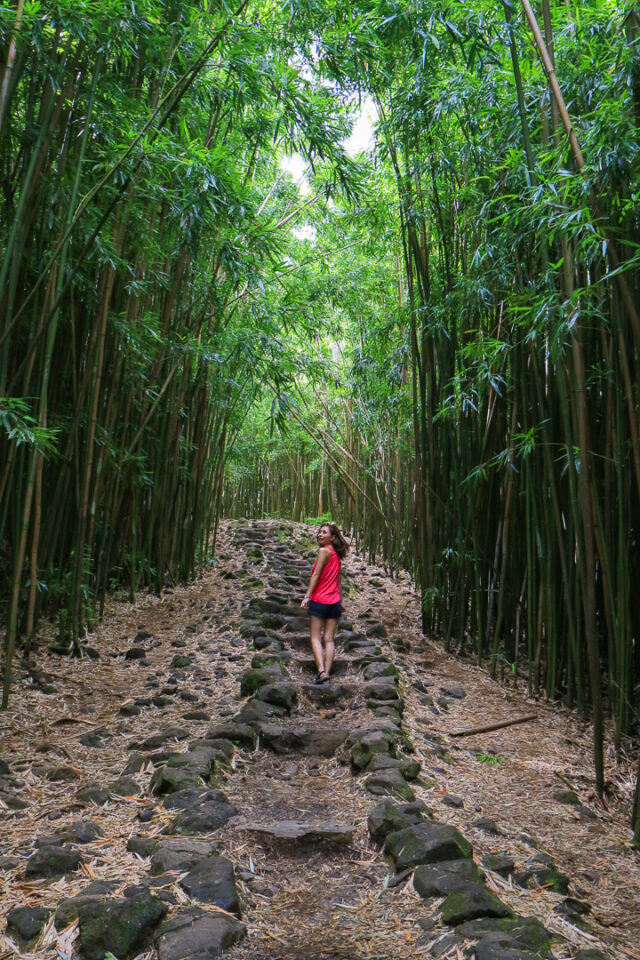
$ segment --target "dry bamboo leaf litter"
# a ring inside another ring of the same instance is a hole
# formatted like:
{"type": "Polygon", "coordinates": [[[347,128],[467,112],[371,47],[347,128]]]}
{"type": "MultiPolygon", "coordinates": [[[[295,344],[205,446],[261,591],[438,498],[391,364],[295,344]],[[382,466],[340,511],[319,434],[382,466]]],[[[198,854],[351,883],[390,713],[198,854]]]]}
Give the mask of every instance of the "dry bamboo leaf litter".
{"type": "MultiPolygon", "coordinates": [[[[417,603],[405,591],[411,588],[406,577],[386,584],[383,598],[366,580],[384,573],[355,559],[354,576],[362,588],[348,602],[347,615],[354,620],[373,610],[392,632],[403,634],[412,643],[411,655],[391,654],[401,669],[406,711],[402,722],[438,791],[417,785],[416,793],[433,807],[439,820],[457,825],[473,842],[478,855],[506,848],[521,866],[533,852],[523,833],[554,855],[559,867],[587,886],[594,915],[615,923],[602,932],[605,944],[632,957],[639,933],[637,907],[640,891],[637,854],[630,850],[625,808],[633,787],[632,758],[618,760],[610,749],[607,753],[613,798],[606,815],[598,810],[596,821],[584,821],[552,801],[553,783],[563,777],[588,805],[592,787],[589,728],[568,713],[492,682],[481,668],[445,655],[438,645],[420,638],[417,603]],[[534,706],[544,738],[517,727],[465,739],[464,745],[448,741],[444,759],[433,755],[435,723],[443,735],[481,720],[496,723],[534,706]],[[460,684],[468,695],[431,712],[413,683],[425,679],[436,696],[440,686],[460,684]],[[471,825],[480,814],[496,818],[503,837],[491,837],[471,825]],[[495,749],[503,763],[485,766],[470,751],[495,749]],[[441,804],[446,793],[461,796],[465,807],[456,810],[441,804]],[[587,884],[579,870],[598,870],[598,881],[587,884]],[[616,881],[622,869],[629,882],[622,886],[616,881]],[[578,862],[588,847],[588,864],[578,862]]],[[[184,685],[198,694],[213,718],[228,716],[238,707],[239,678],[250,661],[250,652],[234,645],[233,621],[247,598],[236,581],[222,579],[222,569],[214,567],[192,584],[159,597],[142,597],[133,605],[111,602],[105,620],[91,641],[101,654],[99,662],[64,662],[45,654],[43,668],[56,677],[56,694],[49,698],[25,683],[16,691],[10,713],[0,717],[0,730],[14,757],[22,760],[19,793],[29,800],[25,811],[1,811],[0,816],[11,829],[11,840],[2,845],[2,855],[25,858],[30,842],[48,818],[52,832],[87,814],[101,823],[105,838],[89,846],[95,855],[87,868],[91,877],[119,880],[121,890],[145,876],[147,862],[123,849],[131,832],[157,835],[173,817],[165,810],[152,826],[140,827],[135,813],[148,800],[134,797],[92,809],[75,805],[77,785],[115,780],[129,757],[127,745],[180,722],[188,704],[171,701],[163,708],[143,710],[139,717],[125,718],[118,713],[122,702],[151,694],[144,682],[156,673],[160,687],[171,674],[170,659],[178,652],[194,653],[197,663],[184,685]],[[150,652],[154,669],[150,674],[108,653],[126,648],[141,625],[163,644],[150,652]],[[77,784],[51,784],[33,769],[41,763],[67,763],[81,773],[77,784]],[[211,677],[216,662],[204,645],[214,637],[219,651],[241,657],[228,665],[226,676],[211,677]],[[96,750],[83,748],[79,741],[86,732],[107,725],[113,737],[96,750]],[[188,630],[204,611],[219,622],[196,623],[197,633],[188,630]],[[172,639],[187,643],[183,649],[170,646],[172,639]]],[[[285,862],[277,853],[239,846],[231,824],[223,832],[225,852],[243,870],[250,858],[259,875],[299,890],[294,902],[278,902],[277,896],[251,892],[257,907],[246,910],[250,936],[233,951],[239,958],[265,957],[251,942],[278,935],[294,958],[296,945],[306,943],[312,956],[333,956],[330,950],[353,950],[354,957],[391,956],[377,947],[387,935],[394,956],[405,957],[395,931],[410,920],[411,908],[419,905],[425,917],[431,911],[406,884],[398,890],[382,888],[389,869],[379,853],[371,850],[363,822],[369,798],[347,769],[329,760],[319,775],[307,776],[314,791],[330,791],[331,817],[342,809],[357,812],[362,824],[354,842],[361,852],[333,878],[320,860],[285,862]],[[324,898],[329,912],[341,913],[340,924],[351,911],[334,905],[345,888],[355,897],[357,932],[332,944],[313,933],[313,912],[324,898]]],[[[16,882],[20,868],[4,870],[3,913],[24,902],[51,906],[87,885],[82,873],[48,885],[16,882]]],[[[568,940],[584,944],[590,941],[551,913],[560,896],[546,891],[523,891],[492,875],[501,897],[519,911],[559,925],[568,940]]],[[[260,770],[260,754],[237,755],[234,771],[222,789],[243,799],[245,813],[260,770]]],[[[409,930],[406,957],[428,956],[429,944],[439,935],[437,922],[423,944],[421,928],[409,930]]],[[[59,934],[57,950],[71,958],[76,929],[65,947],[59,934]]],[[[192,737],[203,736],[209,722],[190,723],[192,737]]],[[[316,801],[300,805],[308,816],[319,810],[316,801]]],[[[151,771],[135,775],[146,792],[151,771]]],[[[229,527],[225,526],[220,549],[229,550],[229,527]]],[[[233,560],[223,568],[241,570],[233,560]]],[[[254,802],[263,804],[263,793],[258,791],[254,802]]],[[[337,715],[355,715],[338,707],[337,715]]]]}

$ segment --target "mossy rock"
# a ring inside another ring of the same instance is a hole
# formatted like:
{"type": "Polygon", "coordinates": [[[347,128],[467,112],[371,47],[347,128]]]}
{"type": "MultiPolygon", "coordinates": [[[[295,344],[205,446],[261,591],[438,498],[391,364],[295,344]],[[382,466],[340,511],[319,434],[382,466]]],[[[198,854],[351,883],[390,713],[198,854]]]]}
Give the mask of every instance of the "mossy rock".
{"type": "Polygon", "coordinates": [[[241,681],[241,696],[250,696],[256,693],[262,687],[274,683],[286,676],[286,673],[280,661],[276,660],[270,664],[257,669],[251,669],[244,674],[241,681]]]}
{"type": "Polygon", "coordinates": [[[570,790],[564,790],[566,791],[561,791],[554,794],[554,800],[564,805],[576,806],[580,806],[580,799],[574,791],[570,790]]]}
{"type": "Polygon", "coordinates": [[[468,859],[472,857],[472,846],[453,826],[427,821],[390,834],[386,838],[384,850],[386,855],[390,856],[398,872],[424,864],[460,859],[468,859]]]}
{"type": "Polygon", "coordinates": [[[430,812],[421,801],[399,805],[390,799],[386,799],[369,809],[367,821],[369,832],[374,840],[383,840],[389,834],[414,825],[431,816],[430,812]]]}
{"type": "Polygon", "coordinates": [[[251,662],[251,667],[258,670],[278,663],[282,665],[291,659],[291,652],[287,650],[280,650],[276,652],[262,652],[254,655],[251,662]]]}
{"type": "Polygon", "coordinates": [[[499,918],[485,917],[465,922],[456,927],[456,933],[468,939],[480,940],[488,934],[497,946],[502,945],[507,949],[515,947],[544,956],[548,955],[551,949],[551,935],[539,920],[529,917],[516,916],[512,917],[499,918]]]}
{"type": "Polygon", "coordinates": [[[25,948],[38,938],[53,911],[49,908],[39,907],[28,907],[24,906],[12,909],[8,914],[6,919],[7,933],[25,948]]]}
{"type": "Polygon", "coordinates": [[[517,874],[514,877],[516,883],[523,888],[531,889],[537,887],[545,887],[557,893],[567,895],[569,886],[569,878],[564,874],[552,867],[547,867],[541,866],[536,868],[530,869],[517,874]]]}
{"type": "Polygon", "coordinates": [[[247,639],[252,639],[255,637],[260,636],[263,632],[263,628],[257,621],[249,620],[241,620],[238,626],[238,632],[241,637],[247,639]]]}
{"type": "Polygon", "coordinates": [[[365,769],[376,755],[380,754],[394,756],[396,752],[396,744],[393,734],[384,730],[366,730],[361,732],[356,731],[349,739],[351,750],[351,758],[354,766],[361,770],[365,769]]]}
{"type": "Polygon", "coordinates": [[[406,639],[400,636],[392,636],[389,641],[392,648],[395,652],[401,653],[405,653],[410,652],[411,648],[410,642],[406,639]]]}
{"type": "Polygon", "coordinates": [[[454,892],[466,887],[471,883],[477,885],[483,883],[483,876],[472,859],[460,859],[433,864],[423,865],[416,868],[413,878],[413,887],[422,898],[445,897],[454,892]]]}
{"type": "Polygon", "coordinates": [[[274,682],[260,687],[255,694],[256,699],[278,707],[282,707],[288,712],[291,710],[297,699],[297,689],[295,684],[291,682],[274,682]]]}
{"type": "Polygon", "coordinates": [[[265,613],[260,618],[260,624],[270,630],[281,630],[287,621],[285,617],[278,613],[265,613]]]}
{"type": "Polygon", "coordinates": [[[504,918],[513,916],[513,911],[505,904],[491,891],[479,883],[471,882],[462,887],[449,893],[440,908],[441,917],[444,924],[449,925],[456,925],[464,922],[482,917],[491,917],[504,918]]]}
{"type": "Polygon", "coordinates": [[[247,590],[258,589],[262,588],[264,584],[262,580],[258,578],[248,578],[242,583],[241,588],[243,590],[247,590]]]}
{"type": "Polygon", "coordinates": [[[396,797],[410,801],[415,799],[414,792],[402,775],[399,769],[390,768],[378,771],[368,776],[364,782],[364,785],[367,791],[375,795],[382,796],[386,795],[396,797]]]}
{"type": "Polygon", "coordinates": [[[409,757],[392,757],[382,754],[378,754],[372,758],[365,771],[367,773],[374,773],[385,770],[394,769],[398,770],[403,777],[407,780],[414,780],[420,775],[421,765],[417,760],[409,757]]]}
{"type": "Polygon", "coordinates": [[[191,656],[187,656],[180,654],[176,654],[173,658],[170,665],[172,669],[182,669],[191,666],[193,662],[194,658],[191,656]]]}
{"type": "Polygon", "coordinates": [[[145,944],[167,912],[167,906],[158,899],[148,894],[144,894],[135,898],[87,903],[81,906],[78,912],[80,933],[77,942],[77,949],[83,960],[102,960],[108,951],[120,960],[125,960],[136,955],[145,944]]]}
{"type": "Polygon", "coordinates": [[[264,598],[253,598],[250,602],[247,608],[242,611],[241,615],[247,619],[252,619],[263,614],[279,614],[283,606],[281,602],[264,598]]]}
{"type": "Polygon", "coordinates": [[[256,743],[257,735],[253,727],[247,724],[230,721],[224,721],[209,728],[206,733],[207,739],[225,739],[239,746],[253,749],[256,743]]]}
{"type": "Polygon", "coordinates": [[[381,623],[377,623],[367,629],[367,637],[382,638],[387,638],[387,632],[385,626],[381,623]]]}
{"type": "Polygon", "coordinates": [[[398,677],[398,671],[394,664],[390,662],[373,662],[366,665],[363,670],[364,679],[368,681],[383,677],[398,677]]]}

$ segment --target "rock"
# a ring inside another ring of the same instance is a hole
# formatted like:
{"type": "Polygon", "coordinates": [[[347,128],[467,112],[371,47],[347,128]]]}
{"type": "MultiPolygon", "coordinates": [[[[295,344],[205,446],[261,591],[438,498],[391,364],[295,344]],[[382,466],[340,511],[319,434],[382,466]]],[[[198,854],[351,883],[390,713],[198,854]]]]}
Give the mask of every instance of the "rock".
{"type": "MultiPolygon", "coordinates": [[[[186,690],[181,690],[179,694],[179,699],[186,703],[197,703],[200,699],[197,694],[186,690]]],[[[204,719],[210,719],[206,715],[204,719]]]]}
{"type": "Polygon", "coordinates": [[[81,906],[87,903],[100,903],[104,896],[118,889],[120,885],[118,881],[94,881],[74,897],[62,899],[57,906],[54,918],[56,930],[61,931],[71,923],[78,918],[78,913],[81,906]]]}
{"type": "Polygon", "coordinates": [[[24,948],[31,942],[36,940],[54,910],[41,907],[18,907],[11,910],[7,916],[7,932],[9,936],[17,940],[24,948]]]}
{"type": "Polygon", "coordinates": [[[392,734],[385,730],[377,729],[357,730],[350,734],[348,742],[351,748],[351,758],[354,766],[361,770],[367,768],[374,756],[381,754],[394,756],[396,751],[395,739],[392,734]]]}
{"type": "Polygon", "coordinates": [[[213,960],[225,952],[246,934],[246,928],[242,923],[224,915],[207,913],[197,908],[189,908],[179,912],[160,928],[155,942],[159,960],[183,960],[186,956],[190,960],[213,960]]]}
{"type": "Polygon", "coordinates": [[[454,827],[429,821],[425,821],[416,825],[392,833],[387,836],[384,847],[385,854],[391,857],[397,872],[424,864],[460,859],[470,859],[472,855],[472,846],[454,827]]]}
{"type": "Polygon", "coordinates": [[[407,653],[411,651],[411,644],[407,639],[399,636],[392,636],[389,641],[392,648],[395,652],[402,653],[407,653]]]}
{"type": "Polygon", "coordinates": [[[530,889],[544,886],[552,890],[557,893],[564,894],[568,894],[569,881],[568,877],[554,868],[542,866],[530,869],[518,873],[514,875],[514,879],[518,886],[530,889]]]}
{"type": "Polygon", "coordinates": [[[378,623],[373,625],[367,629],[367,637],[382,638],[387,638],[387,633],[386,629],[382,623],[378,623]]]}
{"type": "MultiPolygon", "coordinates": [[[[284,632],[287,633],[296,633],[300,631],[309,631],[309,620],[308,616],[298,616],[290,619],[286,624],[284,632]]],[[[307,643],[309,639],[307,635],[307,643]]]]}
{"type": "Polygon", "coordinates": [[[500,835],[500,831],[494,820],[489,817],[481,817],[473,822],[472,826],[476,828],[492,834],[500,835]]]}
{"type": "Polygon", "coordinates": [[[242,724],[254,724],[286,716],[287,712],[286,708],[272,703],[268,703],[258,699],[252,699],[246,703],[238,713],[234,716],[234,720],[242,724]]]}
{"type": "Polygon", "coordinates": [[[119,777],[124,777],[134,773],[139,773],[152,763],[148,757],[138,752],[133,752],[130,756],[128,761],[121,773],[119,777]]]}
{"type": "Polygon", "coordinates": [[[369,809],[367,822],[369,831],[373,839],[382,840],[389,834],[421,822],[430,813],[421,801],[408,804],[397,804],[388,798],[369,809]]]}
{"type": "Polygon", "coordinates": [[[189,745],[188,749],[189,755],[199,758],[200,762],[205,763],[207,757],[217,763],[224,761],[228,763],[232,760],[235,751],[233,743],[229,739],[221,737],[211,738],[207,737],[192,741],[189,745]]]}
{"type": "Polygon", "coordinates": [[[194,899],[200,902],[214,904],[231,913],[239,914],[240,906],[234,878],[233,864],[225,858],[218,856],[211,856],[195,864],[180,881],[180,886],[194,899]]]}
{"type": "Polygon", "coordinates": [[[363,690],[363,694],[368,700],[383,701],[393,701],[398,699],[397,694],[397,685],[393,678],[384,677],[380,677],[365,683],[363,690]]]}
{"type": "Polygon", "coordinates": [[[255,698],[260,701],[284,708],[289,713],[297,700],[297,689],[295,683],[291,682],[274,682],[260,688],[255,694],[255,698]]]}
{"type": "Polygon", "coordinates": [[[191,766],[173,767],[166,766],[157,770],[154,774],[151,781],[150,788],[153,793],[160,796],[170,793],[175,793],[197,787],[201,784],[201,777],[197,769],[191,766]]]}
{"type": "Polygon", "coordinates": [[[307,684],[305,692],[312,702],[317,702],[323,704],[334,704],[343,702],[346,700],[351,700],[356,696],[357,689],[354,684],[337,681],[333,679],[329,682],[321,685],[307,684]]]}
{"type": "Polygon", "coordinates": [[[368,705],[373,711],[375,717],[387,719],[395,725],[400,727],[402,720],[402,713],[393,707],[386,704],[377,703],[375,701],[368,701],[368,705]],[[376,703],[375,707],[371,707],[373,703],[376,703]]]}
{"type": "Polygon", "coordinates": [[[90,843],[103,836],[101,828],[90,820],[86,821],[82,820],[71,824],[66,828],[50,837],[43,837],[36,840],[37,847],[52,846],[60,846],[64,844],[85,844],[90,843]]]}
{"type": "Polygon", "coordinates": [[[170,665],[171,669],[184,669],[192,665],[195,659],[194,655],[190,655],[176,654],[173,658],[170,665]]]}
{"type": "Polygon", "coordinates": [[[442,922],[448,925],[455,925],[482,917],[491,917],[504,918],[513,916],[513,911],[508,907],[492,892],[484,886],[471,880],[463,886],[456,889],[449,893],[440,908],[442,922]]]}
{"type": "Polygon", "coordinates": [[[487,853],[482,857],[482,866],[486,869],[506,878],[514,871],[515,865],[512,858],[503,854],[487,853]]]}
{"type": "Polygon", "coordinates": [[[445,794],[441,798],[441,802],[445,805],[457,809],[464,808],[464,801],[459,797],[452,795],[445,794]]]}
{"type": "Polygon", "coordinates": [[[109,790],[112,796],[123,797],[138,796],[142,793],[142,789],[138,783],[131,777],[121,777],[109,783],[109,790]]]}
{"type": "Polygon", "coordinates": [[[139,952],[167,911],[167,906],[155,897],[147,893],[142,893],[134,899],[108,900],[95,901],[81,905],[78,911],[80,933],[76,945],[79,953],[83,960],[103,960],[105,953],[110,952],[120,960],[127,960],[139,952]]]}
{"type": "Polygon", "coordinates": [[[287,622],[287,618],[279,614],[269,613],[261,616],[259,620],[260,625],[264,628],[275,630],[280,630],[287,622]]]}
{"type": "Polygon", "coordinates": [[[344,652],[356,652],[359,656],[353,662],[358,668],[372,658],[380,658],[382,653],[381,648],[361,634],[356,634],[344,640],[343,646],[344,652]]]}
{"type": "Polygon", "coordinates": [[[280,652],[283,650],[282,644],[273,638],[268,636],[255,636],[253,639],[253,645],[258,650],[266,650],[273,654],[280,652]]]}
{"type": "Polygon", "coordinates": [[[81,852],[71,846],[60,846],[47,844],[37,849],[27,862],[24,877],[28,879],[37,877],[50,878],[59,878],[76,870],[85,859],[81,852]]]}
{"type": "Polygon", "coordinates": [[[365,768],[367,773],[372,773],[382,770],[393,769],[397,769],[406,780],[415,780],[419,775],[421,768],[420,764],[417,760],[407,757],[392,757],[383,754],[379,754],[374,756],[368,766],[365,768]]]}
{"type": "Polygon", "coordinates": [[[268,665],[264,666],[259,669],[249,669],[243,676],[241,682],[241,696],[245,697],[253,695],[262,687],[271,684],[280,680],[287,676],[286,672],[279,660],[274,660],[268,665]]]}
{"type": "Polygon", "coordinates": [[[206,838],[178,838],[174,839],[164,839],[159,842],[156,841],[150,865],[150,876],[156,876],[171,871],[183,871],[191,869],[196,863],[216,854],[219,848],[218,841],[206,838]]]}
{"type": "Polygon", "coordinates": [[[439,863],[417,866],[413,878],[413,886],[421,897],[426,898],[447,896],[451,893],[465,887],[471,882],[478,883],[481,879],[481,874],[472,859],[458,859],[439,863]]]}
{"type": "Polygon", "coordinates": [[[415,799],[414,792],[402,775],[399,769],[391,768],[389,769],[384,769],[372,774],[365,779],[364,785],[367,790],[374,795],[383,796],[387,795],[394,796],[410,801],[415,799]]]}
{"type": "MultiPolygon", "coordinates": [[[[155,750],[169,741],[174,740],[182,741],[189,737],[189,732],[182,727],[171,727],[151,736],[144,740],[140,746],[145,750],[155,750]]],[[[139,749],[136,747],[130,746],[129,749],[139,749]]]]}
{"type": "Polygon", "coordinates": [[[126,849],[144,858],[150,857],[154,852],[158,846],[159,840],[154,837],[134,836],[129,837],[127,842],[126,849]]]}
{"type": "Polygon", "coordinates": [[[557,904],[553,911],[568,918],[574,923],[591,912],[591,905],[586,901],[571,897],[566,897],[561,903],[557,904]]]}
{"type": "MultiPolygon", "coordinates": [[[[224,825],[233,816],[237,813],[236,807],[229,803],[225,795],[220,791],[208,791],[193,791],[194,795],[200,793],[200,797],[191,797],[188,809],[184,809],[164,831],[168,834],[178,834],[193,835],[210,833],[224,825]]],[[[185,798],[183,790],[181,798],[184,802],[185,798]]]]}
{"type": "Polygon", "coordinates": [[[113,735],[106,727],[100,727],[89,732],[80,737],[79,742],[84,746],[95,748],[99,748],[107,741],[112,739],[113,735]]]}
{"type": "Polygon", "coordinates": [[[246,724],[231,721],[215,725],[207,729],[206,736],[207,739],[225,739],[234,744],[245,747],[254,748],[256,743],[257,735],[256,730],[248,724],[246,724]]]}
{"type": "MultiPolygon", "coordinates": [[[[546,955],[550,952],[551,942],[551,935],[538,919],[516,916],[515,917],[497,918],[485,917],[465,922],[456,927],[456,933],[466,938],[479,941],[474,948],[477,957],[481,956],[488,960],[499,960],[500,955],[489,953],[490,948],[496,949],[529,951],[533,954],[546,955]]],[[[521,952],[513,955],[512,960],[526,956],[521,952]]]]}
{"type": "Polygon", "coordinates": [[[347,845],[351,843],[356,827],[355,825],[348,826],[338,824],[333,821],[328,820],[315,822],[283,821],[271,825],[254,823],[245,824],[238,829],[257,833],[282,840],[289,840],[304,844],[324,841],[334,844],[347,845]]]}
{"type": "Polygon", "coordinates": [[[570,790],[566,790],[558,792],[553,795],[554,800],[565,805],[576,806],[580,806],[580,799],[574,791],[570,790]]]}
{"type": "Polygon", "coordinates": [[[349,735],[348,728],[329,723],[316,722],[298,723],[288,726],[267,722],[255,724],[255,729],[263,745],[279,754],[298,753],[304,756],[315,756],[332,757],[349,735]]]}
{"type": "Polygon", "coordinates": [[[473,955],[476,960],[539,960],[539,954],[535,954],[530,952],[523,952],[521,948],[510,949],[501,945],[496,943],[491,937],[486,937],[473,947],[474,952],[473,955]]]}
{"type": "Polygon", "coordinates": [[[90,783],[78,790],[75,796],[80,803],[93,803],[103,806],[110,798],[110,794],[108,790],[97,783],[90,783]]]}
{"type": "Polygon", "coordinates": [[[275,665],[280,665],[291,659],[291,651],[280,650],[276,653],[272,652],[263,652],[254,654],[251,663],[251,668],[257,670],[275,665]]]}
{"type": "Polygon", "coordinates": [[[577,951],[573,960],[608,960],[608,957],[602,952],[596,949],[583,949],[577,951]]]}
{"type": "Polygon", "coordinates": [[[397,677],[398,673],[397,669],[392,662],[374,662],[365,665],[363,672],[364,677],[368,681],[383,677],[397,677]]]}
{"type": "Polygon", "coordinates": [[[124,659],[127,661],[132,661],[144,659],[146,655],[147,651],[142,647],[131,647],[131,648],[124,652],[124,659]]]}
{"type": "Polygon", "coordinates": [[[207,711],[201,710],[193,710],[186,713],[182,715],[184,720],[195,721],[208,721],[211,719],[211,715],[207,711]]]}
{"type": "Polygon", "coordinates": [[[461,947],[464,943],[463,939],[454,934],[446,934],[431,944],[430,955],[436,958],[446,955],[452,951],[457,947],[461,947]]]}
{"type": "Polygon", "coordinates": [[[72,782],[79,779],[80,775],[76,769],[70,766],[59,766],[47,770],[44,775],[46,779],[52,782],[72,782]]]}
{"type": "Polygon", "coordinates": [[[446,696],[456,699],[464,699],[467,695],[465,690],[460,686],[447,685],[449,686],[441,686],[440,689],[442,693],[446,696]]]}
{"type": "Polygon", "coordinates": [[[132,702],[127,702],[122,704],[119,710],[120,714],[124,716],[135,716],[139,715],[141,711],[139,706],[132,702]]]}

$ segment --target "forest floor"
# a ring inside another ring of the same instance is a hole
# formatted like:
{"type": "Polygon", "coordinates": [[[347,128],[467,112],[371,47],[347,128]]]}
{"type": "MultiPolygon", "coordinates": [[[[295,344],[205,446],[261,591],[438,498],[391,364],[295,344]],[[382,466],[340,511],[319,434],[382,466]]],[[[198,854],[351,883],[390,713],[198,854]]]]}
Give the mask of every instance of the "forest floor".
{"type": "Polygon", "coordinates": [[[367,814],[395,788],[384,786],[385,763],[368,780],[352,766],[349,748],[364,733],[393,730],[399,757],[419,760],[421,776],[397,787],[423,802],[438,823],[455,826],[473,846],[474,861],[484,866],[486,886],[520,917],[536,918],[552,936],[552,949],[485,943],[477,958],[553,956],[559,958],[604,956],[640,960],[640,853],[632,848],[629,818],[633,784],[631,763],[607,750],[608,790],[606,809],[594,796],[589,726],[556,705],[528,698],[526,688],[501,685],[471,661],[457,659],[420,634],[418,602],[409,578],[389,579],[381,568],[353,555],[347,561],[349,591],[334,675],[327,687],[316,688],[304,624],[295,616],[311,567],[314,531],[300,524],[266,521],[223,523],[216,561],[193,583],[130,603],[112,601],[91,642],[98,659],[66,660],[45,651],[53,638],[43,627],[37,670],[23,669],[16,679],[9,711],[0,717],[0,957],[103,958],[106,949],[120,960],[214,956],[214,940],[240,960],[462,957],[480,935],[480,927],[443,922],[442,897],[422,899],[409,871],[396,871],[367,828],[367,814]],[[109,937],[133,901],[148,902],[163,907],[129,943],[109,937]],[[263,667],[281,663],[286,672],[248,701],[239,688],[261,646],[263,667]],[[196,873],[215,861],[219,872],[229,860],[234,876],[206,881],[219,895],[197,893],[196,873]],[[460,730],[535,713],[537,719],[489,733],[457,737],[460,730]],[[384,700],[376,665],[396,665],[399,694],[384,700]],[[106,912],[108,930],[98,939],[88,920],[106,912]],[[180,916],[189,918],[191,933],[171,937],[180,916]],[[65,872],[54,863],[53,850],[71,855],[65,872]],[[201,941],[188,939],[204,917],[219,925],[201,928],[201,941]],[[181,829],[174,819],[181,809],[194,815],[181,829]],[[274,596],[270,626],[267,596],[274,596]],[[202,785],[211,772],[212,792],[202,785]]]}

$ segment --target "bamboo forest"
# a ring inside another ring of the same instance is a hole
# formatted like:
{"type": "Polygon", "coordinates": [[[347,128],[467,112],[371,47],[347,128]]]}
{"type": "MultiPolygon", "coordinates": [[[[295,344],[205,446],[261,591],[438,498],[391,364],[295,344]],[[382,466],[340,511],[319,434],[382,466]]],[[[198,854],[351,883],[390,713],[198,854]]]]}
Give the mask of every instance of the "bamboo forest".
{"type": "Polygon", "coordinates": [[[5,0],[0,5],[0,622],[3,632],[0,788],[1,959],[18,956],[90,960],[248,958],[638,958],[640,875],[640,312],[640,6],[625,0],[5,0]],[[334,668],[327,626],[317,654],[304,605],[323,526],[337,523],[349,543],[334,668]]]}

